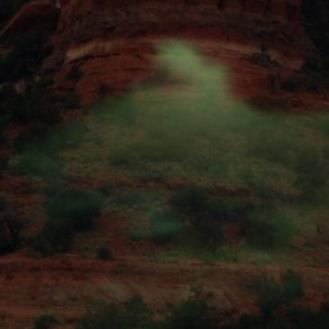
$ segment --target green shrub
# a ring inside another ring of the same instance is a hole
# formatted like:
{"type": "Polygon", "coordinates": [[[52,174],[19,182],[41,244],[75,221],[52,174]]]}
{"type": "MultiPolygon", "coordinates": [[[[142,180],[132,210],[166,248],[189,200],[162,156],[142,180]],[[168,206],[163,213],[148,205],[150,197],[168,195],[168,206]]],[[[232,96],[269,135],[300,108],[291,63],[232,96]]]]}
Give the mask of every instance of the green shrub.
{"type": "Polygon", "coordinates": [[[247,241],[253,246],[260,248],[266,248],[270,249],[277,248],[283,248],[287,247],[296,232],[296,228],[291,219],[286,213],[277,211],[277,210],[268,208],[264,210],[260,210],[252,212],[248,215],[248,219],[244,223],[244,228],[247,241]]]}
{"type": "Polygon", "coordinates": [[[72,239],[75,233],[89,230],[93,228],[95,220],[100,214],[103,203],[103,199],[101,195],[95,192],[88,192],[77,190],[66,190],[51,194],[46,206],[48,218],[44,228],[42,230],[36,237],[33,246],[45,256],[53,254],[67,251],[70,247],[72,239]]]}
{"type": "Polygon", "coordinates": [[[18,162],[13,165],[13,169],[18,173],[23,175],[39,177],[46,178],[53,178],[61,176],[62,172],[62,162],[60,158],[55,154],[46,154],[42,152],[36,151],[32,151],[28,152],[23,152],[18,158],[18,162]]]}
{"type": "Polygon", "coordinates": [[[143,167],[147,163],[175,162],[184,159],[185,155],[185,150],[180,143],[174,140],[167,140],[162,137],[154,138],[151,135],[129,145],[118,147],[111,152],[109,159],[111,164],[118,167],[136,167],[138,166],[143,167]]]}
{"type": "Polygon", "coordinates": [[[58,324],[58,322],[56,318],[52,315],[48,314],[44,314],[35,319],[34,324],[34,329],[49,329],[53,327],[58,324]]]}
{"type": "Polygon", "coordinates": [[[259,298],[259,304],[262,314],[266,317],[272,316],[274,312],[278,310],[278,308],[283,306],[287,307],[294,301],[298,298],[303,297],[303,285],[301,276],[298,273],[288,270],[281,277],[279,283],[272,278],[267,276],[262,277],[256,284],[256,289],[258,290],[259,298]]]}
{"type": "Polygon", "coordinates": [[[163,327],[165,329],[217,329],[218,327],[217,319],[214,318],[213,314],[210,309],[206,302],[200,299],[191,298],[175,306],[171,311],[168,317],[164,320],[163,327]]]}
{"type": "Polygon", "coordinates": [[[226,221],[237,221],[245,218],[246,214],[254,209],[255,207],[254,203],[248,200],[244,200],[240,198],[234,197],[219,196],[213,195],[211,193],[207,188],[199,187],[190,187],[174,193],[174,195],[170,198],[169,203],[172,207],[174,209],[181,213],[184,213],[190,215],[202,214],[204,216],[216,219],[220,219],[226,221]]]}
{"type": "Polygon", "coordinates": [[[224,238],[223,229],[225,224],[232,222],[242,225],[248,217],[248,214],[254,210],[256,206],[253,202],[235,197],[229,197],[213,195],[208,189],[201,187],[192,187],[177,192],[170,198],[169,203],[173,209],[189,222],[199,235],[205,246],[212,249],[216,249],[220,243],[224,242],[224,238]]]}
{"type": "Polygon", "coordinates": [[[328,325],[329,317],[329,312],[327,306],[323,305],[320,311],[314,311],[301,307],[289,307],[289,309],[284,312],[277,312],[275,316],[267,317],[262,314],[258,316],[245,315],[239,320],[237,324],[234,324],[225,329],[265,329],[263,328],[272,329],[308,329],[312,328],[321,329],[327,329],[328,325]]]}
{"type": "Polygon", "coordinates": [[[70,248],[73,236],[73,235],[70,223],[67,223],[67,219],[60,219],[56,221],[53,221],[48,220],[44,227],[41,231],[35,238],[33,242],[34,248],[38,251],[44,256],[54,255],[53,254],[66,252],[70,248]]]}
{"type": "Polygon", "coordinates": [[[94,223],[94,219],[100,215],[103,203],[103,197],[99,194],[95,192],[76,190],[65,190],[67,191],[62,191],[52,197],[48,201],[46,208],[47,209],[47,213],[51,221],[57,221],[60,219],[65,219],[68,227],[72,231],[78,232],[88,230],[92,228],[94,223]]]}
{"type": "Polygon", "coordinates": [[[137,189],[129,188],[120,188],[122,189],[117,189],[110,194],[109,203],[111,207],[118,209],[126,210],[130,210],[135,208],[139,208],[145,206],[147,203],[147,197],[146,193],[137,189]]]}
{"type": "Polygon", "coordinates": [[[159,243],[167,242],[172,241],[183,228],[184,224],[181,218],[178,217],[175,213],[168,211],[162,211],[160,212],[156,212],[151,215],[150,220],[150,238],[155,241],[159,243]]]}
{"type": "Polygon", "coordinates": [[[291,270],[287,270],[282,276],[282,282],[285,298],[289,301],[303,296],[304,294],[302,278],[300,274],[291,270]]]}

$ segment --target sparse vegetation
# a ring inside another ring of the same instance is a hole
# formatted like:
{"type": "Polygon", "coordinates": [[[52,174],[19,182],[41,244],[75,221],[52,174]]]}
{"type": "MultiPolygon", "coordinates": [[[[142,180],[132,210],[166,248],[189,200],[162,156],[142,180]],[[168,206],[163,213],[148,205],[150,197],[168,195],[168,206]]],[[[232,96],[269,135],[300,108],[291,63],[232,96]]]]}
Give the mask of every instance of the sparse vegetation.
{"type": "Polygon", "coordinates": [[[223,231],[224,226],[228,224],[233,223],[240,226],[241,232],[251,246],[259,248],[277,249],[286,247],[289,243],[296,232],[295,226],[288,214],[271,207],[271,204],[265,205],[262,200],[235,197],[215,196],[211,191],[204,188],[196,187],[191,188],[176,192],[170,199],[170,203],[174,210],[183,216],[201,236],[201,240],[210,247],[215,250],[219,244],[224,242],[223,231]]]}
{"type": "MultiPolygon", "coordinates": [[[[321,309],[317,311],[313,311],[292,305],[291,301],[300,297],[300,292],[298,289],[293,296],[287,293],[287,304],[281,297],[277,299],[280,305],[285,307],[285,311],[269,315],[262,312],[260,315],[244,315],[236,322],[228,321],[227,317],[214,307],[210,307],[207,299],[193,296],[184,301],[172,306],[168,314],[160,320],[153,317],[152,313],[140,298],[134,298],[127,303],[120,307],[104,302],[99,303],[90,308],[89,310],[79,323],[78,329],[105,329],[114,327],[121,329],[140,328],[157,329],[161,328],[166,329],[197,329],[201,328],[208,329],[259,329],[266,328],[281,329],[285,328],[298,329],[306,329],[313,328],[326,329],[329,318],[328,304],[324,304],[321,309]]],[[[282,289],[276,287],[273,291],[270,287],[271,293],[275,291],[274,296],[282,289]]],[[[282,296],[281,291],[277,296],[282,296]]]]}
{"type": "Polygon", "coordinates": [[[99,303],[91,307],[87,314],[83,317],[78,326],[79,329],[99,329],[116,328],[123,329],[140,328],[157,329],[161,328],[166,329],[191,329],[195,328],[214,329],[218,328],[217,320],[206,301],[200,298],[192,297],[172,307],[168,316],[161,320],[156,320],[147,305],[140,298],[135,297],[120,307],[104,302],[99,303]]]}
{"type": "Polygon", "coordinates": [[[278,249],[287,247],[296,232],[296,228],[288,214],[272,209],[266,209],[250,213],[244,225],[245,232],[247,241],[253,246],[260,248],[272,249],[278,249]]]}
{"type": "Polygon", "coordinates": [[[168,317],[164,321],[163,328],[168,329],[195,329],[199,328],[208,329],[215,329],[219,327],[218,319],[207,303],[207,301],[193,296],[189,298],[189,299],[178,304],[173,307],[168,317]]]}
{"type": "Polygon", "coordinates": [[[152,314],[148,308],[141,299],[136,297],[125,304],[121,307],[118,307],[112,304],[106,303],[98,303],[98,305],[92,306],[89,312],[81,320],[78,325],[78,329],[99,329],[116,328],[120,329],[143,328],[151,329],[156,328],[154,322],[151,318],[152,314]]]}

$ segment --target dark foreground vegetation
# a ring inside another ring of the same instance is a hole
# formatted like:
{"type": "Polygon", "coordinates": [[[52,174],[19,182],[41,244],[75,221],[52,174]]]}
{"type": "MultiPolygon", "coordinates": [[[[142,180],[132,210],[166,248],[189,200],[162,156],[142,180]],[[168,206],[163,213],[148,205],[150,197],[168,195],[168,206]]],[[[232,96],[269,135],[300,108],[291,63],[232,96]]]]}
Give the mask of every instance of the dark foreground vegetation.
{"type": "MultiPolygon", "coordinates": [[[[325,303],[320,310],[316,311],[307,310],[295,304],[303,294],[303,287],[300,275],[294,272],[289,271],[283,274],[279,282],[267,277],[264,277],[256,281],[252,289],[256,289],[259,299],[260,311],[258,315],[242,315],[238,320],[234,320],[228,315],[221,311],[221,306],[215,303],[212,294],[206,294],[199,290],[195,290],[187,300],[172,306],[164,314],[156,316],[140,297],[136,297],[120,306],[105,302],[95,302],[90,305],[86,314],[77,324],[77,329],[129,329],[133,328],[148,329],[253,329],[308,329],[326,329],[329,318],[329,307],[325,303]]],[[[35,329],[47,329],[60,324],[52,315],[43,315],[35,320],[35,329]]]]}
{"type": "MultiPolygon", "coordinates": [[[[168,306],[167,310],[160,314],[155,312],[139,297],[135,297],[120,305],[98,300],[89,303],[85,314],[76,324],[76,329],[129,329],[133,328],[146,329],[265,329],[325,329],[329,320],[329,308],[326,302],[318,310],[310,310],[303,307],[301,301],[304,293],[302,276],[295,272],[288,270],[277,279],[265,275],[261,276],[249,285],[250,296],[256,294],[258,302],[259,312],[252,314],[241,314],[233,316],[223,310],[220,300],[216,299],[214,295],[201,289],[192,289],[189,297],[185,300],[168,306]]],[[[53,314],[43,314],[35,319],[34,329],[41,329],[60,328],[62,324],[53,314]]]]}

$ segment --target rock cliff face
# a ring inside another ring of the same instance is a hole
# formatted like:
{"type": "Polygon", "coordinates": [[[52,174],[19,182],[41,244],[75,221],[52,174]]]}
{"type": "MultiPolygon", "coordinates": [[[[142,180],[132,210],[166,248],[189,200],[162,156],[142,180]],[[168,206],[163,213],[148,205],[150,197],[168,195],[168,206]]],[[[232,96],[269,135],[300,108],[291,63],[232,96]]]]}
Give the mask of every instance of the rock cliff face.
{"type": "Polygon", "coordinates": [[[240,78],[248,84],[248,94],[253,95],[253,89],[265,84],[262,71],[255,75],[244,58],[258,52],[261,47],[265,47],[273,58],[284,66],[294,69],[300,65],[304,50],[308,43],[303,31],[300,16],[300,0],[232,0],[228,1],[204,0],[171,0],[165,1],[145,0],[141,1],[133,0],[78,0],[63,3],[57,31],[53,41],[55,51],[45,63],[45,68],[56,71],[56,88],[60,91],[73,91],[79,94],[84,105],[93,103],[102,93],[119,94],[138,83],[151,78],[154,73],[153,59],[155,54],[155,44],[161,39],[182,39],[190,41],[205,54],[218,61],[228,64],[242,74],[240,78]],[[78,68],[80,72],[78,79],[68,79],[69,72],[78,68]]]}

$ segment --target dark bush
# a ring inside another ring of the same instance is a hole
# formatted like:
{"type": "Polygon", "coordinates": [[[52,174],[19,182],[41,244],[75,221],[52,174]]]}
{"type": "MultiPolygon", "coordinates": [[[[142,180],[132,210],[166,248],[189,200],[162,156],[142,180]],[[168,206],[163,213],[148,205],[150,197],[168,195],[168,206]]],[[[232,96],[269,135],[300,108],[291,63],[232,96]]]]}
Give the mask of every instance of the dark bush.
{"type": "Polygon", "coordinates": [[[14,214],[10,213],[7,206],[6,202],[0,195],[0,254],[4,254],[15,251],[19,248],[23,239],[22,234],[23,225],[23,221],[14,214]]]}
{"type": "Polygon", "coordinates": [[[186,301],[179,304],[174,307],[168,317],[164,320],[163,327],[165,329],[217,329],[218,325],[217,320],[206,302],[201,299],[191,298],[186,301]]]}
{"type": "Polygon", "coordinates": [[[172,207],[180,212],[188,214],[202,213],[206,211],[208,205],[209,195],[210,193],[208,189],[201,187],[190,187],[177,192],[170,198],[169,202],[172,207]]]}
{"type": "Polygon", "coordinates": [[[295,272],[289,270],[282,275],[280,281],[275,281],[272,277],[265,276],[256,282],[256,289],[258,290],[259,298],[259,305],[263,316],[268,317],[272,316],[280,307],[285,307],[289,306],[292,302],[299,298],[303,296],[303,285],[301,275],[295,272]]]}
{"type": "Polygon", "coordinates": [[[216,196],[208,189],[201,187],[192,187],[177,192],[170,198],[169,203],[173,209],[189,222],[200,236],[200,238],[208,248],[216,249],[218,245],[224,241],[223,228],[225,224],[232,222],[243,225],[250,212],[254,211],[256,205],[250,201],[235,197],[216,196]]]}
{"type": "Polygon", "coordinates": [[[273,316],[268,317],[263,314],[256,316],[246,315],[241,317],[241,319],[237,323],[225,328],[226,329],[297,329],[327,329],[328,325],[329,317],[329,311],[326,304],[318,311],[314,311],[302,307],[292,306],[291,304],[285,312],[278,312],[273,316]]]}
{"type": "Polygon", "coordinates": [[[51,221],[56,221],[61,218],[66,220],[66,223],[69,230],[78,232],[88,230],[92,228],[94,223],[94,219],[99,216],[102,208],[103,200],[102,196],[95,192],[76,190],[67,190],[58,193],[52,197],[48,201],[46,209],[47,209],[47,213],[51,221]]]}
{"type": "Polygon", "coordinates": [[[34,324],[34,329],[49,329],[53,327],[58,324],[58,322],[56,318],[52,315],[48,314],[44,314],[35,319],[34,324]]]}
{"type": "Polygon", "coordinates": [[[100,215],[103,203],[103,199],[101,195],[95,192],[88,192],[77,190],[68,190],[50,194],[46,207],[48,218],[44,228],[35,239],[33,246],[45,256],[53,254],[67,251],[70,247],[72,239],[75,233],[92,229],[96,218],[100,215]]]}
{"type": "Polygon", "coordinates": [[[108,247],[104,246],[103,247],[99,247],[96,252],[97,254],[97,258],[101,260],[111,260],[113,259],[113,255],[111,251],[108,247]]]}
{"type": "Polygon", "coordinates": [[[51,178],[60,177],[62,173],[62,163],[60,158],[55,154],[46,154],[42,152],[34,151],[29,152],[25,152],[20,155],[17,163],[13,167],[16,173],[29,176],[47,178],[51,178]]]}
{"type": "Polygon", "coordinates": [[[175,213],[168,211],[163,211],[161,212],[156,212],[151,215],[150,220],[150,238],[156,242],[161,243],[172,241],[176,237],[179,232],[181,232],[184,226],[184,222],[175,213]]]}
{"type": "Polygon", "coordinates": [[[44,227],[41,231],[36,237],[32,243],[35,249],[40,252],[44,256],[54,255],[53,254],[66,252],[70,248],[73,236],[73,234],[70,225],[66,223],[65,219],[56,221],[47,221],[44,227]]]}
{"type": "Polygon", "coordinates": [[[145,196],[142,192],[135,189],[123,188],[125,189],[117,189],[114,194],[113,192],[110,196],[110,203],[113,207],[126,208],[131,208],[136,206],[141,205],[146,202],[145,196]]]}
{"type": "Polygon", "coordinates": [[[248,214],[248,218],[243,224],[247,241],[253,246],[260,248],[270,249],[277,248],[283,248],[287,247],[296,232],[296,228],[290,217],[286,213],[278,211],[274,209],[269,208],[255,211],[248,214]]]}

